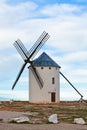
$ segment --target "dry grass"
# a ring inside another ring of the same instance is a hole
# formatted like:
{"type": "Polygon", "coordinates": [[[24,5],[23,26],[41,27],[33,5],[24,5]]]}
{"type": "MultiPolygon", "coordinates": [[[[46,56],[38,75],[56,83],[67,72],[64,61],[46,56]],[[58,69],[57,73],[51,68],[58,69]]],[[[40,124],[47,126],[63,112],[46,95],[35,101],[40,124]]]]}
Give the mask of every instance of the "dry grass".
{"type": "Polygon", "coordinates": [[[20,112],[24,112],[35,113],[30,116],[29,117],[33,123],[48,123],[47,118],[52,114],[56,113],[58,116],[60,122],[64,122],[73,123],[73,119],[77,117],[82,117],[86,122],[87,124],[87,103],[83,102],[85,103],[73,102],[65,102],[49,104],[35,104],[34,102],[34,104],[27,102],[19,102],[21,101],[17,102],[17,101],[11,103],[9,102],[1,102],[0,106],[0,110],[15,111],[20,112]]]}

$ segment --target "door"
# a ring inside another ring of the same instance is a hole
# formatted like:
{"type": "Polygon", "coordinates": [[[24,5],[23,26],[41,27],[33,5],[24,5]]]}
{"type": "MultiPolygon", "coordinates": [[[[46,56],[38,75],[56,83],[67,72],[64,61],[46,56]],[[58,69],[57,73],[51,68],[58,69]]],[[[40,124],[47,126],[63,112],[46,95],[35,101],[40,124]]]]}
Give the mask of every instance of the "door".
{"type": "Polygon", "coordinates": [[[54,92],[52,92],[51,95],[51,102],[55,102],[56,93],[54,92]]]}

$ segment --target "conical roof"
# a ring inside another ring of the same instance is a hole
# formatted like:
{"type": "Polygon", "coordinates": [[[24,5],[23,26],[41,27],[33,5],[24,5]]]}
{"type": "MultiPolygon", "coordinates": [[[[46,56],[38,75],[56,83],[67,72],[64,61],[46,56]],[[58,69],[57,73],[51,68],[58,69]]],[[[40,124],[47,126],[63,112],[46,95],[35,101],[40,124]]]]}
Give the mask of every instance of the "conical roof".
{"type": "Polygon", "coordinates": [[[60,67],[53,59],[52,61],[52,57],[51,59],[44,51],[38,58],[33,61],[33,65],[35,66],[39,66],[37,67],[42,66],[46,66],[55,67],[59,67],[60,69],[60,67]]]}

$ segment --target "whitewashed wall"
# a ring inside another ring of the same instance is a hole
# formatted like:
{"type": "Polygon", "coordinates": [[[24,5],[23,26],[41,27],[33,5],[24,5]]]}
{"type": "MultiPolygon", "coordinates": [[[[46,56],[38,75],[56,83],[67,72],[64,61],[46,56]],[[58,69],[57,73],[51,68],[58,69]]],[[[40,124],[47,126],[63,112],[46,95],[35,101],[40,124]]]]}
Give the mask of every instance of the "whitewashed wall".
{"type": "Polygon", "coordinates": [[[55,67],[51,67],[51,69],[48,68],[50,67],[44,67],[42,70],[41,67],[36,67],[36,69],[40,75],[43,80],[44,84],[43,88],[41,90],[40,87],[39,88],[38,84],[30,68],[29,69],[29,101],[32,102],[51,102],[51,92],[56,92],[56,102],[59,102],[60,100],[60,81],[59,72],[59,68],[55,67]],[[52,77],[55,77],[55,84],[52,84],[52,77]]]}

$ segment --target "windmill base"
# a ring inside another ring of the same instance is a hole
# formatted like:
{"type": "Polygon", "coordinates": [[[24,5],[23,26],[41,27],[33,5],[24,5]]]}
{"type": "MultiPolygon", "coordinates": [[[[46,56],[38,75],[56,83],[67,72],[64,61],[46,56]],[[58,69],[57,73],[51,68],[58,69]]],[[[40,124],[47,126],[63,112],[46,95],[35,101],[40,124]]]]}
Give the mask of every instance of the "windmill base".
{"type": "Polygon", "coordinates": [[[44,101],[42,102],[30,102],[28,103],[39,104],[59,104],[61,102],[48,102],[44,101]]]}

